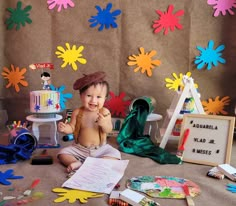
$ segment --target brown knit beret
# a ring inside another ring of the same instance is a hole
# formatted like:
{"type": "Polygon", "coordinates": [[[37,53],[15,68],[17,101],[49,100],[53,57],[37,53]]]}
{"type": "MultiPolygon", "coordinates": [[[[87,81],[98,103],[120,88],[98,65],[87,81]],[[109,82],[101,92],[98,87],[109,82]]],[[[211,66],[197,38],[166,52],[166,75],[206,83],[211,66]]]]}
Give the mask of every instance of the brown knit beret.
{"type": "Polygon", "coordinates": [[[96,72],[86,75],[87,74],[82,74],[84,75],[83,77],[76,80],[73,86],[73,89],[76,90],[80,90],[87,86],[89,86],[89,85],[98,83],[104,81],[105,76],[106,76],[105,72],[99,71],[97,72],[96,72]]]}

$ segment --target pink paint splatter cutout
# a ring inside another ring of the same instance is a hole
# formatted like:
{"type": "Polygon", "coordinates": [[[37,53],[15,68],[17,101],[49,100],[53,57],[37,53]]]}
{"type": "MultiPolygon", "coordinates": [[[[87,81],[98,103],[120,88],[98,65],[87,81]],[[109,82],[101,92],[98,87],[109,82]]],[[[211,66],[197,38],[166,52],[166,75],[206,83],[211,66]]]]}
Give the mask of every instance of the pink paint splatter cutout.
{"type": "Polygon", "coordinates": [[[233,13],[232,8],[236,8],[236,0],[209,0],[207,1],[208,5],[214,5],[213,8],[214,10],[215,8],[214,15],[216,17],[220,15],[220,12],[224,17],[227,13],[227,11],[230,15],[234,15],[234,11],[233,13]]]}
{"type": "Polygon", "coordinates": [[[55,8],[57,5],[58,7],[57,11],[60,12],[63,6],[64,9],[67,9],[68,5],[71,7],[74,7],[75,5],[73,1],[71,0],[47,0],[48,8],[51,10],[55,8]]]}

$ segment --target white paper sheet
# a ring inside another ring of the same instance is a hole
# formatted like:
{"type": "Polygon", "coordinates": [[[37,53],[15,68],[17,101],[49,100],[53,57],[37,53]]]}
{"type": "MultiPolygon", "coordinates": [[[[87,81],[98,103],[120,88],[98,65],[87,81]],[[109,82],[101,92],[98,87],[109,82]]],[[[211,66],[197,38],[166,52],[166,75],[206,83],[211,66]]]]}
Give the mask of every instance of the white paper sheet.
{"type": "Polygon", "coordinates": [[[68,188],[84,190],[94,192],[110,194],[113,189],[122,177],[128,164],[129,160],[117,160],[97,158],[88,157],[82,165],[76,172],[73,176],[63,183],[62,187],[66,187],[68,188]]]}

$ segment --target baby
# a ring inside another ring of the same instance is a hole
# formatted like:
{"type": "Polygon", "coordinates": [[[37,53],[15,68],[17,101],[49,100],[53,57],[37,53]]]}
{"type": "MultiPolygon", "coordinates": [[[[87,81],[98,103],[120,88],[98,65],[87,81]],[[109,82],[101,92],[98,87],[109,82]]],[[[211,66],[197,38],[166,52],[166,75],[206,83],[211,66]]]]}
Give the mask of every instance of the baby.
{"type": "Polygon", "coordinates": [[[112,126],[111,115],[108,109],[103,107],[106,99],[109,93],[109,86],[108,82],[104,80],[106,75],[104,72],[96,72],[91,74],[87,75],[77,80],[76,81],[73,86],[74,90],[79,90],[82,107],[78,108],[74,110],[71,117],[71,121],[68,123],[59,122],[58,127],[58,131],[67,134],[74,133],[74,140],[73,144],[60,150],[58,154],[58,158],[61,163],[67,167],[67,172],[70,173],[75,170],[79,168],[87,157],[105,158],[121,160],[121,155],[119,151],[110,145],[106,143],[107,133],[112,131],[112,126]]]}

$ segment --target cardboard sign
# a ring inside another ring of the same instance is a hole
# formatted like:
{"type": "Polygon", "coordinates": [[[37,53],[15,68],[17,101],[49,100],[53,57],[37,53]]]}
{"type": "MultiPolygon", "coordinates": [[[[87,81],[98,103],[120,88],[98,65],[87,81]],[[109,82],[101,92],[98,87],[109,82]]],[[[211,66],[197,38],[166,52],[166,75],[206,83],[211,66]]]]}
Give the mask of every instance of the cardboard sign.
{"type": "Polygon", "coordinates": [[[182,124],[179,145],[181,144],[184,132],[188,129],[190,130],[183,155],[183,161],[195,163],[214,166],[225,163],[230,163],[231,153],[233,138],[234,127],[235,117],[223,116],[215,115],[193,114],[185,114],[183,118],[183,122],[182,124]]]}

